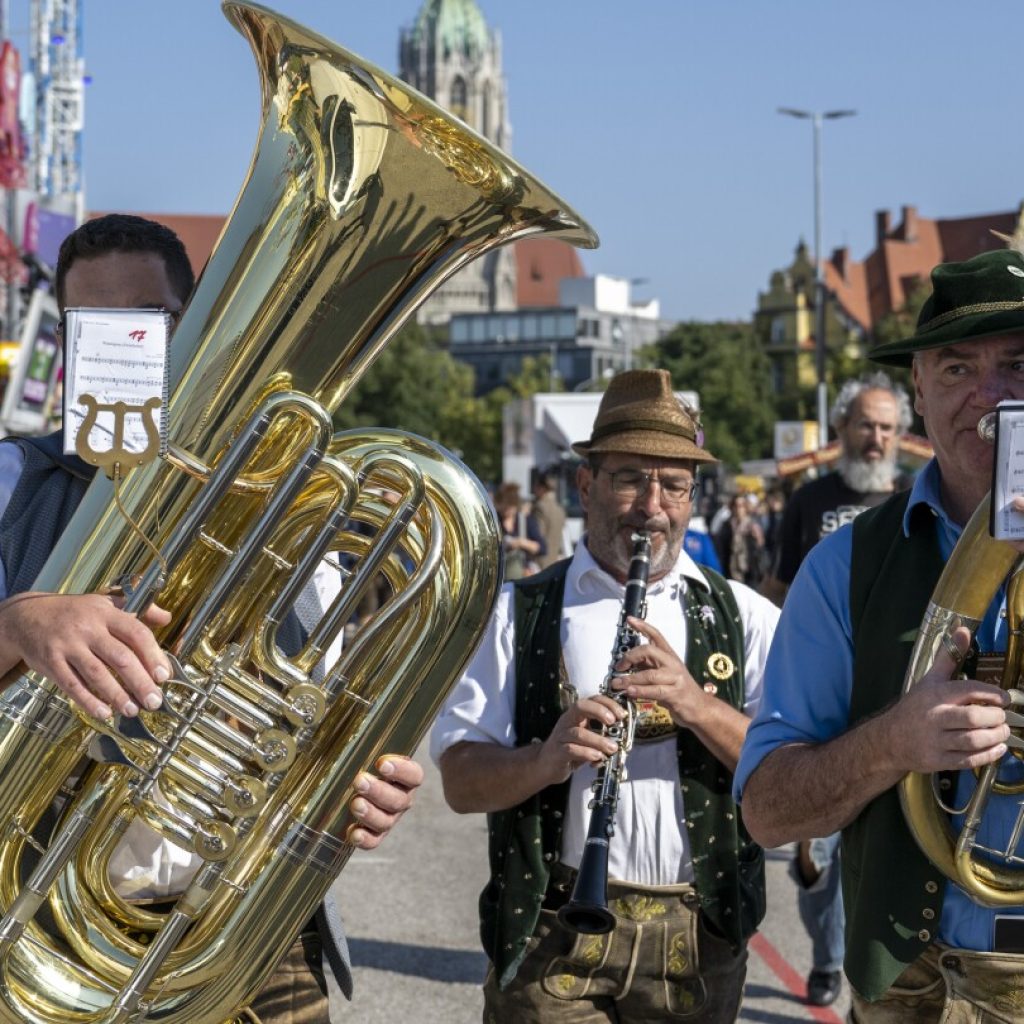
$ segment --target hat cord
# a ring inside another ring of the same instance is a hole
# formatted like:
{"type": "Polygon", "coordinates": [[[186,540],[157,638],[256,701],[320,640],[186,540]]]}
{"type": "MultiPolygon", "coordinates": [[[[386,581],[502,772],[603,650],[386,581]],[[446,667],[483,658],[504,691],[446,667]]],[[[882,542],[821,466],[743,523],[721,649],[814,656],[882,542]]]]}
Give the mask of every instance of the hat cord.
{"type": "Polygon", "coordinates": [[[645,430],[682,436],[691,442],[695,441],[696,434],[694,430],[663,420],[631,419],[612,423],[594,428],[591,439],[591,444],[607,436],[633,430],[645,430]]]}
{"type": "Polygon", "coordinates": [[[947,323],[976,313],[1007,311],[1024,308],[1024,299],[1020,300],[980,303],[968,306],[960,307],[937,316],[917,328],[917,335],[926,333],[947,323]]]}

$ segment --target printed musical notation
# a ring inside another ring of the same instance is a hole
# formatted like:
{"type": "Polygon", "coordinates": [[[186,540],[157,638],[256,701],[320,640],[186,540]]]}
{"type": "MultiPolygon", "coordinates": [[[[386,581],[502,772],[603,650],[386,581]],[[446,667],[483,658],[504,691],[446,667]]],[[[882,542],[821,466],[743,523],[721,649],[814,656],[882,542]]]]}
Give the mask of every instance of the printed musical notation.
{"type": "Polygon", "coordinates": [[[166,448],[167,351],[171,322],[169,315],[161,310],[79,308],[66,310],[65,343],[65,451],[73,454],[77,449],[77,439],[88,414],[81,396],[92,396],[99,410],[91,417],[93,423],[88,436],[88,448],[97,453],[111,451],[116,436],[123,435],[119,449],[127,453],[143,453],[149,445],[142,409],[147,400],[160,398],[157,424],[161,440],[160,452],[166,448]],[[122,402],[128,409],[119,428],[113,406],[122,402]]]}
{"type": "Polygon", "coordinates": [[[997,408],[995,467],[992,498],[991,533],[996,539],[1015,540],[1024,539],[1024,513],[1015,511],[1010,503],[1014,497],[1024,496],[1024,403],[1011,401],[1000,402],[997,408]]]}
{"type": "Polygon", "coordinates": [[[162,372],[163,360],[129,359],[104,357],[106,356],[79,355],[78,360],[80,364],[93,364],[103,367],[118,367],[126,369],[140,368],[141,370],[162,372]]]}

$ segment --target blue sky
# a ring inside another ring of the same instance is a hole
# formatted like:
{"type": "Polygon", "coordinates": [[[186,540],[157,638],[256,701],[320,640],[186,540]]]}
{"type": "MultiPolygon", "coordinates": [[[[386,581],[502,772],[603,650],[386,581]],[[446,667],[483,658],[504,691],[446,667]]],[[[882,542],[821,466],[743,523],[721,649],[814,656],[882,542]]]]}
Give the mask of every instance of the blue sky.
{"type": "MultiPolygon", "coordinates": [[[[776,113],[778,105],[810,109],[856,108],[859,116],[824,126],[824,248],[847,244],[858,259],[874,246],[874,210],[914,204],[925,217],[965,216],[1014,209],[1024,197],[1024,155],[1019,4],[946,0],[861,0],[839,4],[816,0],[514,0],[477,0],[489,22],[502,30],[515,156],[588,218],[602,237],[602,249],[583,256],[587,270],[646,280],[637,294],[660,299],[666,316],[703,319],[748,317],[773,268],[787,263],[799,238],[813,235],[811,127],[776,113]]],[[[258,128],[257,79],[247,45],[223,17],[217,0],[85,0],[85,58],[93,81],[87,92],[85,152],[87,203],[91,209],[226,213],[241,183],[258,128]]],[[[414,20],[420,0],[275,0],[273,6],[389,70],[397,68],[398,29],[414,20]]],[[[13,28],[27,28],[27,2],[11,0],[13,28]]]]}

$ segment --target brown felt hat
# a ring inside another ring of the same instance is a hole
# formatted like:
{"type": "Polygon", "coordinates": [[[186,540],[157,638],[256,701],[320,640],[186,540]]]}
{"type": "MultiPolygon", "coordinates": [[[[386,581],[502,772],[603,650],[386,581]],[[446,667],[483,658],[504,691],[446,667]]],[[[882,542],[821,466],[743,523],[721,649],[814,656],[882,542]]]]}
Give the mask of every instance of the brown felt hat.
{"type": "Polygon", "coordinates": [[[594,454],[615,452],[710,463],[719,461],[702,447],[703,435],[694,411],[687,409],[674,394],[668,370],[636,370],[623,372],[612,379],[600,403],[590,440],[572,444],[573,451],[584,458],[594,454]]]}

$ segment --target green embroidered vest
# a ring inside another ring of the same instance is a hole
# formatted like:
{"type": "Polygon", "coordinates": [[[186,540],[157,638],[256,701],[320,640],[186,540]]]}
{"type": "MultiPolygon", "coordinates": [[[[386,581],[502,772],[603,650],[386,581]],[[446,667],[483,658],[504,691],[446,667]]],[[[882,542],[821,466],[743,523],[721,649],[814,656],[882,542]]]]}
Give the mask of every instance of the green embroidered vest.
{"type": "MultiPolygon", "coordinates": [[[[934,938],[941,914],[945,879],[922,854],[906,826],[895,786],[876,797],[842,833],[842,882],[846,915],[846,971],[852,985],[868,1000],[877,999],[934,938]]],[[[850,608],[854,655],[849,726],[884,709],[901,695],[905,672],[925,609],[944,566],[937,540],[934,518],[923,505],[914,510],[909,538],[901,530],[910,492],[904,492],[857,517],[853,525],[850,588],[850,608]]]]}
{"type": "MultiPolygon", "coordinates": [[[[690,730],[677,729],[679,771],[697,893],[706,920],[738,950],[755,929],[765,913],[764,853],[748,836],[731,795],[732,773],[705,749],[690,730]]],[[[551,865],[559,858],[563,818],[569,790],[569,781],[542,790],[516,808],[488,815],[491,878],[480,898],[481,938],[503,988],[514,978],[536,926],[549,881],[551,865]]],[[[562,713],[560,629],[565,580],[570,560],[565,560],[515,584],[516,734],[518,746],[545,740],[562,713]]],[[[741,618],[731,590],[723,577],[704,567],[710,589],[689,580],[684,601],[689,640],[685,663],[698,685],[715,684],[718,697],[741,711],[744,703],[744,645],[741,618]],[[719,652],[729,655],[735,669],[726,681],[713,677],[709,668],[710,655],[719,652]]]]}

